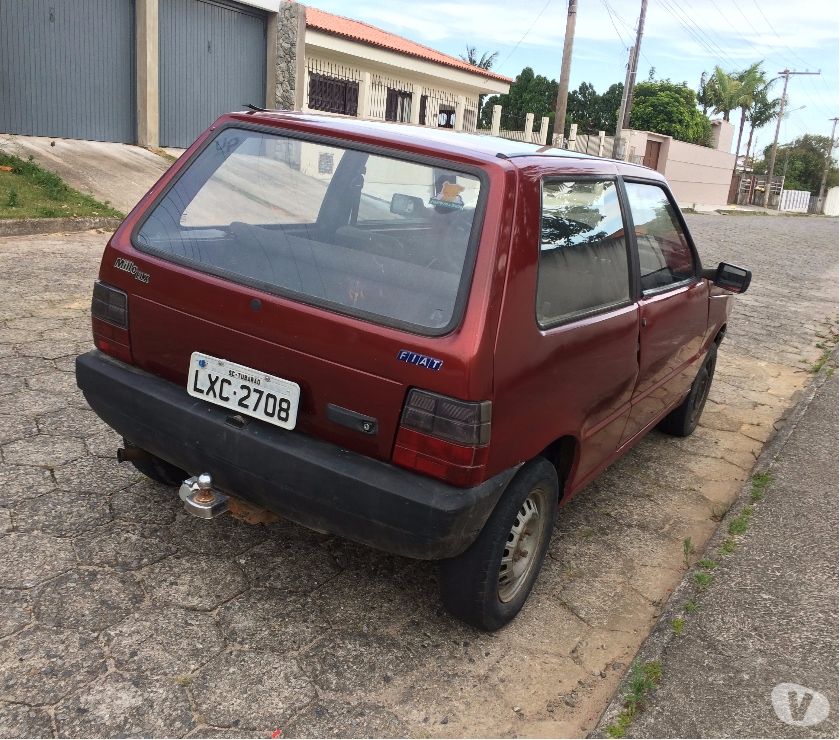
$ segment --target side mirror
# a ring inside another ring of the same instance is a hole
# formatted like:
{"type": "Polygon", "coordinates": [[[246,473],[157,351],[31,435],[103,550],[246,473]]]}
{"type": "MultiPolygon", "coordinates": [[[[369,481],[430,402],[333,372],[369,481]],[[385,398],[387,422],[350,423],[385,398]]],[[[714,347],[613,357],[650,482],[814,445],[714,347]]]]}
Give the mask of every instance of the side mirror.
{"type": "Polygon", "coordinates": [[[747,291],[750,284],[752,275],[750,271],[727,263],[721,262],[716,269],[704,270],[703,276],[711,281],[714,285],[734,293],[741,294],[747,291]]]}
{"type": "Polygon", "coordinates": [[[394,193],[391,200],[390,207],[390,212],[397,215],[408,217],[422,214],[425,210],[425,206],[422,198],[398,193],[394,193]]]}

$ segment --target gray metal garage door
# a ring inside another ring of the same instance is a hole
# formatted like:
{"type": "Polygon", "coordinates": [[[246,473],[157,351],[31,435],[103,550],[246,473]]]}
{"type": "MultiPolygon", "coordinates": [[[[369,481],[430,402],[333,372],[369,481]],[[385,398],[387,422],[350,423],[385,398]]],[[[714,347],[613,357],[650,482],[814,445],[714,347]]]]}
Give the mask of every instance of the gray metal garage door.
{"type": "Polygon", "coordinates": [[[109,141],[131,142],[135,140],[134,45],[134,0],[0,0],[0,132],[109,141]]]}
{"type": "Polygon", "coordinates": [[[241,110],[248,102],[262,107],[265,99],[266,61],[266,15],[257,10],[218,0],[162,0],[159,7],[160,17],[160,141],[162,146],[186,147],[220,114],[233,110],[241,110]]]}

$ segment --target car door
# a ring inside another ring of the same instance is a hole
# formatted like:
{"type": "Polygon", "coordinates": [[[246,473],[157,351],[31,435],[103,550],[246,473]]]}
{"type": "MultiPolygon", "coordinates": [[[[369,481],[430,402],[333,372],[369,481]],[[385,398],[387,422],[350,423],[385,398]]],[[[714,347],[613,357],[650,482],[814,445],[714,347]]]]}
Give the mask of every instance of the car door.
{"type": "Polygon", "coordinates": [[[632,225],[631,247],[638,265],[640,291],[639,374],[622,443],[626,443],[651,425],[686,394],[696,373],[708,320],[708,285],[700,276],[700,263],[678,208],[662,182],[628,180],[624,184],[628,211],[632,225]]]}

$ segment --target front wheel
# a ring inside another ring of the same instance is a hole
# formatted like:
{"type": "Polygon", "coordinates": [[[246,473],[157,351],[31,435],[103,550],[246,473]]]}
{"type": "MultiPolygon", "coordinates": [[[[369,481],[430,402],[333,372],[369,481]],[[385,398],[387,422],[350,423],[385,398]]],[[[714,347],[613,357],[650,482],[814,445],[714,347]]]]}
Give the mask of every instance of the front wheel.
{"type": "Polygon", "coordinates": [[[687,437],[696,429],[705,406],[709,393],[716,365],[717,345],[713,344],[706,357],[684,401],[660,421],[658,427],[661,431],[674,436],[687,437]]]}
{"type": "Polygon", "coordinates": [[[522,608],[534,585],[547,552],[558,505],[559,491],[558,477],[554,466],[544,458],[537,458],[524,466],[511,481],[475,542],[463,554],[441,562],[440,585],[442,602],[450,612],[469,624],[486,631],[497,630],[513,619],[522,608]]]}

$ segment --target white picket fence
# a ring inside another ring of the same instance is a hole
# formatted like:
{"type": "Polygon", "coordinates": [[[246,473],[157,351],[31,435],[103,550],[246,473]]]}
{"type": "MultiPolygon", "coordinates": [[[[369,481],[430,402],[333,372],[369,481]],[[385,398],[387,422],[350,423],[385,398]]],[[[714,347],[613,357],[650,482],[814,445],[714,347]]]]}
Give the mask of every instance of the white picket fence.
{"type": "Polygon", "coordinates": [[[808,213],[810,200],[811,195],[809,191],[787,190],[782,190],[779,208],[780,211],[803,213],[808,213]]]}

